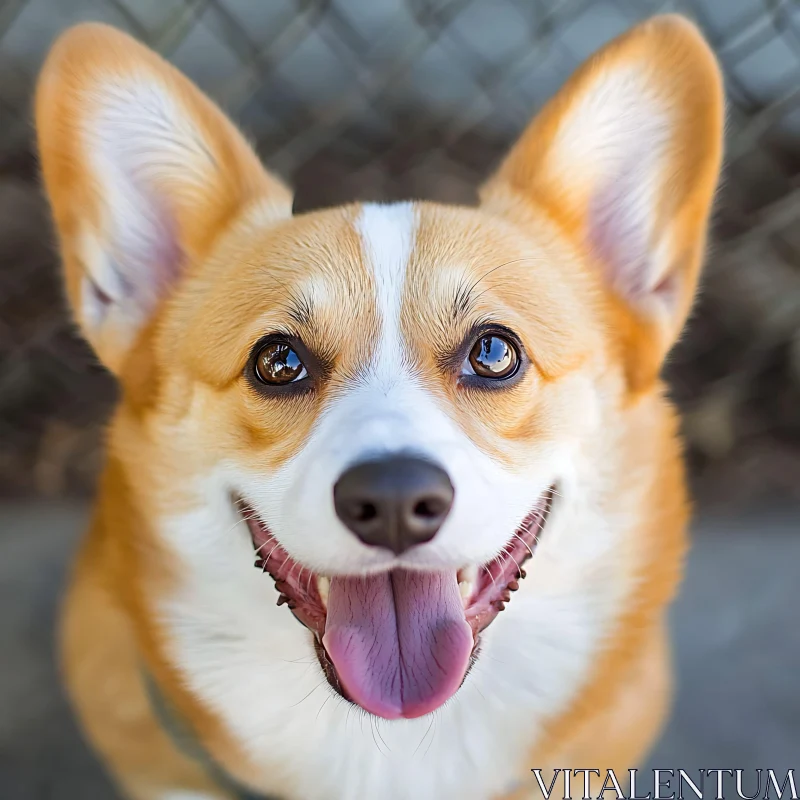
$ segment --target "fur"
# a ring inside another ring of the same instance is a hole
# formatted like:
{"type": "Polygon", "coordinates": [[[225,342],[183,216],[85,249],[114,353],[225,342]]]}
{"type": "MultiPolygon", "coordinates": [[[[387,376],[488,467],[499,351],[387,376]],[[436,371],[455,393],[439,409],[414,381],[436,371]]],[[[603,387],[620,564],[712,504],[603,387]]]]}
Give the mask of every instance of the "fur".
{"type": "Polygon", "coordinates": [[[123,388],[109,431],[107,460],[91,527],[75,566],[62,629],[64,675],[84,729],[127,796],[136,800],[205,800],[222,796],[201,766],[182,755],[156,720],[140,679],[145,668],[218,764],[244,786],[287,799],[484,800],[535,796],[531,767],[634,767],[657,733],[670,696],[664,613],[680,579],[688,506],[676,419],[659,380],[659,368],[686,319],[694,295],[721,157],[723,106],[719,68],[697,29],[680,17],[666,15],[642,24],[592,57],[534,120],[483,190],[477,209],[414,203],[348,206],[292,217],[289,190],[262,168],[239,132],[198,89],[160,58],[119,31],[97,24],[74,27],[56,43],[41,76],[35,109],[43,175],[61,245],[68,293],[78,324],[123,388]],[[520,589],[484,634],[476,663],[460,690],[431,716],[390,722],[369,715],[335,695],[322,676],[309,633],[281,606],[272,582],[253,568],[253,543],[231,496],[243,497],[302,568],[325,574],[372,572],[394,566],[446,569],[483,564],[497,556],[544,489],[558,486],[554,507],[520,589]],[[331,487],[343,470],[366,456],[411,450],[444,466],[456,490],[454,508],[435,539],[398,557],[364,546],[336,519],[331,487]],[[517,333],[532,363],[513,386],[499,391],[464,391],[445,362],[473,325],[489,321],[517,333]],[[260,395],[246,378],[249,350],[270,331],[292,332],[326,364],[325,377],[306,395],[260,395]]]}

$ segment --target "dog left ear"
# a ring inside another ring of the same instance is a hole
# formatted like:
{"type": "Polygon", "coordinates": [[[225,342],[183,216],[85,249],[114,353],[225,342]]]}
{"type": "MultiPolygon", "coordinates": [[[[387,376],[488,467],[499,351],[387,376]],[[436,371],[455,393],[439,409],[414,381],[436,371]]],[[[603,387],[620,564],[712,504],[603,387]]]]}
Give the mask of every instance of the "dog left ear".
{"type": "Polygon", "coordinates": [[[247,208],[258,205],[262,220],[277,221],[291,216],[291,194],[280,180],[266,171],[240,132],[198,88],[155,53],[126,34],[103,24],[85,23],[65,32],[52,48],[39,79],[36,98],[36,122],[42,172],[60,244],[68,296],[81,331],[110,370],[119,375],[142,334],[180,280],[206,258],[233,220],[247,208]]]}
{"type": "Polygon", "coordinates": [[[681,16],[668,15],[651,19],[607,45],[584,64],[536,118],[480,193],[484,205],[523,221],[531,206],[548,214],[602,275],[611,316],[609,323],[623,348],[628,381],[633,391],[644,389],[656,379],[665,355],[677,337],[690,310],[704,252],[708,222],[721,162],[724,118],[722,79],[712,52],[696,28],[681,16]]]}

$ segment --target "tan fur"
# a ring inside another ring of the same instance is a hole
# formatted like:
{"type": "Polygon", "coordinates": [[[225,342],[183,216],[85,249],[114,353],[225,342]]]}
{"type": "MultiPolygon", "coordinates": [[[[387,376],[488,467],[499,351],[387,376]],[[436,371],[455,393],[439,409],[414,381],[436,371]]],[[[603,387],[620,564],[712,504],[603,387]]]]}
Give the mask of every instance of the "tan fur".
{"type": "MultiPolygon", "coordinates": [[[[87,734],[130,798],[156,800],[170,788],[219,794],[201,768],[178,752],[153,716],[140,679],[144,664],[214,758],[236,779],[256,789],[258,770],[221,720],[189,690],[169,656],[155,601],[183,581],[182,568],[160,542],[155,520],[194,507],[190,483],[226,458],[268,475],[302,449],[325,406],[361,375],[373,354],[380,321],[371,300],[374,288],[354,227],[358,205],[291,218],[289,192],[262,168],[240,134],[191,83],[143,46],[107,27],[89,24],[69,31],[54,47],[41,77],[35,108],[43,173],[62,250],[68,295],[87,336],[122,385],[122,399],[109,429],[108,458],[92,525],[75,568],[62,626],[65,679],[87,734]],[[103,242],[108,236],[104,200],[86,157],[83,132],[98,102],[98,85],[139,74],[149,74],[189,117],[208,154],[197,183],[167,174],[162,188],[175,214],[185,261],[183,276],[130,345],[114,334],[89,331],[80,311],[86,229],[103,242]],[[324,359],[329,378],[321,392],[289,399],[266,398],[251,391],[242,373],[250,348],[265,331],[289,328],[324,359]],[[313,301],[314,315],[305,320],[295,306],[299,296],[313,301]],[[167,451],[161,443],[180,434],[181,445],[167,451]]],[[[414,372],[476,445],[509,468],[550,440],[579,435],[574,416],[575,382],[588,380],[600,388],[605,425],[617,437],[609,447],[618,484],[609,505],[626,492],[646,522],[619,554],[620,576],[639,580],[585,683],[532,747],[520,778],[533,766],[613,767],[621,772],[636,764],[658,731],[667,707],[670,681],[663,615],[681,576],[688,508],[676,421],[657,373],[690,308],[705,243],[705,233],[721,155],[722,95],[714,59],[691,24],[671,16],[646,23],[612,43],[583,67],[530,126],[482,193],[480,210],[418,204],[418,228],[401,309],[400,326],[414,372]],[[557,148],[562,125],[598,76],[622,64],[641,64],[643,81],[678,117],[668,149],[669,171],[659,189],[659,230],[669,230],[675,243],[669,274],[679,288],[676,310],[666,324],[609,289],[583,235],[590,186],[560,183],[557,148]],[[474,318],[492,318],[515,329],[531,357],[532,367],[515,388],[482,395],[457,388],[440,359],[462,340],[474,318]],[[633,473],[642,491],[626,486],[633,473]]],[[[294,799],[290,776],[274,762],[275,790],[294,799]]]]}

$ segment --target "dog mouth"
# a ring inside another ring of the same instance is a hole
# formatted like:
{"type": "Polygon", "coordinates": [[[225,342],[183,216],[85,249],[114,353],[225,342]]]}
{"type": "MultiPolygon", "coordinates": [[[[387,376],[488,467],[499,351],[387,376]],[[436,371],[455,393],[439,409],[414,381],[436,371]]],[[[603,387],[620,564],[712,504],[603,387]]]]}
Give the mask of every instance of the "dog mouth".
{"type": "Polygon", "coordinates": [[[343,697],[371,713],[387,719],[422,717],[440,707],[458,690],[479,653],[481,634],[506,606],[526,575],[524,564],[532,557],[551,510],[555,488],[546,489],[498,555],[487,564],[454,570],[414,570],[401,567],[374,574],[325,576],[315,573],[290,557],[250,507],[240,501],[239,508],[249,527],[256,554],[255,567],[271,576],[279,593],[277,605],[286,605],[296,618],[313,633],[316,653],[329,684],[343,697]]]}

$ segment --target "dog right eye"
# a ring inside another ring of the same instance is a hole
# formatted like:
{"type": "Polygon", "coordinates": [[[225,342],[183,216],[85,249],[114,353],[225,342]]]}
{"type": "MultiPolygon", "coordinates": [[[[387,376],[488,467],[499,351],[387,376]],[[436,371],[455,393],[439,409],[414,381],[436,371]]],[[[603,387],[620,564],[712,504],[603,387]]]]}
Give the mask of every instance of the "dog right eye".
{"type": "Polygon", "coordinates": [[[254,369],[257,377],[262,383],[273,386],[281,386],[297,382],[308,376],[306,368],[298,354],[288,342],[283,340],[276,340],[268,343],[260,349],[256,356],[254,369]]]}
{"type": "Polygon", "coordinates": [[[493,333],[489,333],[480,337],[473,346],[465,363],[464,373],[474,375],[492,380],[501,380],[512,377],[518,370],[520,363],[520,357],[517,348],[508,338],[493,333]]]}

